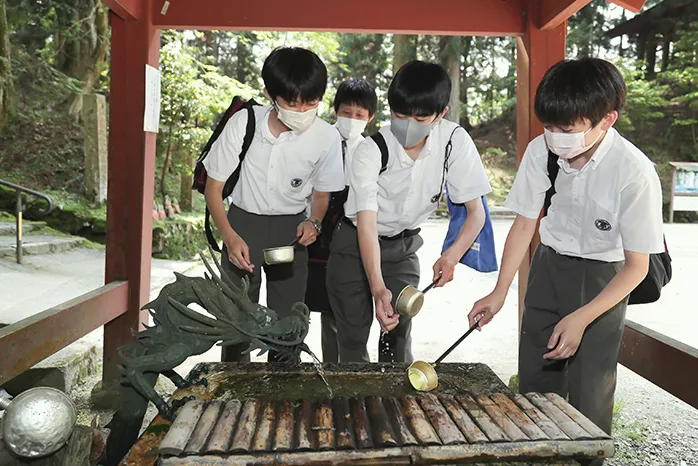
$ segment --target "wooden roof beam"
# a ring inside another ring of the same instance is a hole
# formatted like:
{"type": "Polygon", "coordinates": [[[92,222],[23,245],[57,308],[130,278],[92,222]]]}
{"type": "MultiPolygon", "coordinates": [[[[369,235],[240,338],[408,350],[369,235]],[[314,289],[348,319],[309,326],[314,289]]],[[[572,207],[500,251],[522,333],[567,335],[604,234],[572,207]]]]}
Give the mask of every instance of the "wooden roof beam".
{"type": "Polygon", "coordinates": [[[143,2],[142,0],[102,0],[102,2],[118,16],[125,21],[136,21],[140,19],[141,15],[141,9],[143,2]]]}
{"type": "Polygon", "coordinates": [[[539,13],[539,29],[544,30],[551,30],[556,28],[589,3],[591,0],[540,0],[539,13]]]}
{"type": "Polygon", "coordinates": [[[638,13],[642,9],[644,5],[646,0],[609,0],[613,3],[622,7],[634,13],[638,13]]]}
{"type": "Polygon", "coordinates": [[[161,14],[165,0],[152,0],[152,16],[154,26],[161,29],[205,29],[358,32],[416,34],[519,36],[524,32],[523,0],[430,0],[426,6],[402,0],[356,0],[349,2],[318,0],[306,0],[291,2],[287,0],[246,1],[216,0],[186,0],[170,1],[166,14],[161,14]]]}

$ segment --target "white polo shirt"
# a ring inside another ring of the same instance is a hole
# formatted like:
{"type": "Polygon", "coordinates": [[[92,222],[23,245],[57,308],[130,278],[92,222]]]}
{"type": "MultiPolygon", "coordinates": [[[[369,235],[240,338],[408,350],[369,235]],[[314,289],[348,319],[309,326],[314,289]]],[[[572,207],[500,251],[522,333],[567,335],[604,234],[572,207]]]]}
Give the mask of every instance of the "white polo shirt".
{"type": "MultiPolygon", "coordinates": [[[[273,136],[269,128],[269,116],[272,106],[255,106],[256,125],[254,138],[242,164],[239,180],[233,190],[231,199],[236,206],[248,212],[263,215],[278,215],[297,214],[305,210],[313,189],[322,192],[331,192],[343,189],[344,185],[340,137],[336,129],[318,117],[309,129],[298,135],[288,131],[280,134],[278,138],[273,136]]],[[[240,111],[230,119],[204,161],[208,176],[216,180],[225,182],[237,167],[247,124],[247,111],[240,111]]]]}
{"type": "MultiPolygon", "coordinates": [[[[547,216],[541,220],[540,228],[541,242],[561,254],[609,262],[624,261],[624,250],[641,253],[659,253],[664,251],[663,238],[662,192],[659,178],[651,161],[636,147],[611,128],[587,164],[580,170],[571,168],[567,160],[558,159],[560,169],[555,182],[556,191],[547,216]]],[[[544,204],[545,194],[550,187],[547,168],[548,148],[542,135],[531,142],[527,148],[514,183],[505,205],[518,214],[531,219],[537,218],[544,204]]]]}
{"type": "MultiPolygon", "coordinates": [[[[380,176],[381,156],[379,148],[371,138],[366,138],[352,154],[349,194],[344,213],[355,223],[357,211],[377,211],[378,234],[382,236],[393,236],[407,229],[417,228],[438,206],[438,200],[432,200],[441,191],[446,145],[457,124],[443,120],[432,127],[424,148],[416,160],[412,160],[390,131],[389,124],[379,130],[385,138],[389,154],[387,169],[380,176]]],[[[471,138],[464,129],[460,128],[454,132],[446,179],[450,197],[454,203],[463,203],[480,197],[492,191],[482,164],[480,156],[471,138]]]]}
{"type": "Polygon", "coordinates": [[[363,135],[360,135],[353,138],[348,139],[345,141],[347,146],[344,165],[345,183],[346,186],[349,186],[350,182],[350,174],[352,159],[352,155],[355,151],[361,142],[365,139],[363,135]]]}

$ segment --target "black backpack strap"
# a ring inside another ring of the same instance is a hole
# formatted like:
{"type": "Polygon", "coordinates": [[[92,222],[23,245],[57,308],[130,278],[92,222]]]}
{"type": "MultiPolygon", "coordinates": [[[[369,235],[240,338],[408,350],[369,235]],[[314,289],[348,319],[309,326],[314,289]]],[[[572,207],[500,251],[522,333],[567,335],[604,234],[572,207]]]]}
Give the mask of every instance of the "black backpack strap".
{"type": "Polygon", "coordinates": [[[385,139],[382,134],[379,132],[370,136],[374,141],[378,147],[381,153],[381,167],[379,173],[380,175],[387,170],[387,167],[389,158],[389,154],[387,145],[385,139]]]}
{"type": "Polygon", "coordinates": [[[553,195],[555,194],[555,182],[559,171],[559,167],[558,163],[559,157],[549,150],[547,164],[548,176],[551,183],[551,186],[546,193],[545,197],[544,206],[544,211],[543,215],[547,217],[548,210],[551,204],[553,195]]]}
{"type": "MultiPolygon", "coordinates": [[[[254,112],[254,106],[258,105],[253,99],[244,104],[244,107],[248,113],[248,118],[246,126],[246,131],[244,136],[240,154],[238,166],[233,174],[225,183],[223,195],[224,200],[231,192],[238,179],[242,163],[249,148],[254,138],[256,127],[256,120],[254,112]]],[[[221,248],[218,244],[213,234],[210,218],[210,211],[206,206],[205,215],[205,233],[209,244],[215,252],[221,252],[221,248]]]]}

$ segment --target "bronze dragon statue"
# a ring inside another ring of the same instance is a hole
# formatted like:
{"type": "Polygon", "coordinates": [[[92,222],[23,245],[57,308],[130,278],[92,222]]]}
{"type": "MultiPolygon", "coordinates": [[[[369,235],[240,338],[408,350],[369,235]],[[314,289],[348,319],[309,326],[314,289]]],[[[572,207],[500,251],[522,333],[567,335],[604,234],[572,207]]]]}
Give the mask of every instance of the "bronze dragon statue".
{"type": "MultiPolygon", "coordinates": [[[[218,343],[222,346],[249,343],[248,352],[258,349],[261,354],[271,349],[279,353],[281,359],[290,363],[299,363],[301,351],[311,353],[304,341],[309,329],[309,309],[302,303],[293,304],[290,316],[280,319],[274,311],[251,301],[248,296],[249,279],[245,277],[238,286],[222,269],[214,253],[209,251],[218,270],[217,275],[202,253],[199,253],[209,273],[202,277],[189,277],[176,273],[176,281],[165,286],[156,299],[145,305],[153,319],[154,325],[134,334],[136,340],[117,349],[123,365],[125,379],[139,394],[155,404],[162,416],[171,420],[175,410],[155,391],[152,374],[161,374],[169,378],[179,388],[191,386],[200,374],[190,375],[188,381],[173,370],[190,356],[202,354],[218,343]],[[208,312],[209,316],[190,308],[193,303],[208,312]]],[[[196,383],[205,384],[207,380],[203,379],[196,383]]]]}

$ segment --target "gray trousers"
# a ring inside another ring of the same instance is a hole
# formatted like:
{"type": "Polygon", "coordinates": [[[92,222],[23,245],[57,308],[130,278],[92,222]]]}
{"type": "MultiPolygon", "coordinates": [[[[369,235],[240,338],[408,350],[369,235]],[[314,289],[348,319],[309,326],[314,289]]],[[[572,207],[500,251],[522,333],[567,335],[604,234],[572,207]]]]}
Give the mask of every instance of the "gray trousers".
{"type": "MultiPolygon", "coordinates": [[[[261,273],[263,267],[267,280],[267,307],[275,311],[280,318],[290,316],[292,304],[304,301],[307,278],[307,248],[296,244],[294,252],[294,261],[288,264],[264,265],[263,249],[288,245],[295,239],[298,225],[305,220],[305,214],[269,216],[251,214],[231,204],[228,219],[232,227],[245,241],[249,247],[251,263],[255,266],[252,274],[237,268],[229,261],[227,249],[223,247],[222,258],[222,267],[230,277],[241,279],[245,274],[250,278],[249,297],[254,302],[259,302],[261,282],[261,273]]],[[[222,361],[231,362],[250,362],[250,354],[241,354],[248,345],[230,345],[222,348],[222,361]]],[[[276,361],[277,355],[271,350],[268,357],[269,362],[276,361]]]]}
{"type": "Polygon", "coordinates": [[[617,362],[624,326],[627,298],[598,318],[587,327],[575,356],[563,361],[551,361],[543,359],[543,354],[548,353],[547,344],[555,326],[561,319],[575,311],[595,298],[623,266],[623,262],[610,263],[569,257],[560,255],[550,248],[541,244],[537,248],[532,261],[525,300],[519,352],[519,374],[520,392],[554,392],[565,398],[594,423],[610,435],[611,431],[617,362]]]}
{"type": "Polygon", "coordinates": [[[334,314],[330,312],[321,312],[321,343],[323,359],[323,362],[339,362],[339,355],[337,331],[337,323],[334,314]]]}
{"type": "MultiPolygon", "coordinates": [[[[369,284],[360,258],[357,231],[352,225],[346,225],[342,219],[335,230],[331,245],[327,271],[327,288],[330,302],[337,324],[337,339],[340,362],[369,362],[367,344],[374,317],[374,305],[369,284]]],[[[424,242],[418,234],[407,238],[380,241],[382,274],[387,288],[392,292],[394,305],[398,295],[403,288],[408,285],[418,286],[420,268],[416,252],[424,242]]],[[[393,360],[397,362],[413,362],[411,347],[411,319],[400,316],[398,326],[390,332],[393,348],[393,360]]],[[[388,361],[384,354],[380,354],[379,361],[388,361]]]]}

